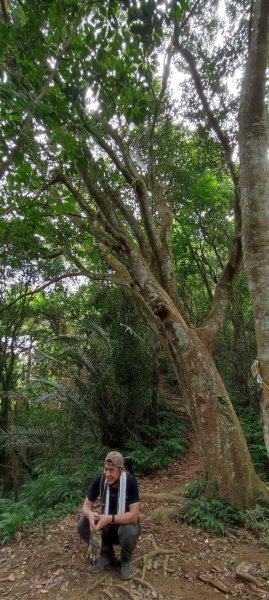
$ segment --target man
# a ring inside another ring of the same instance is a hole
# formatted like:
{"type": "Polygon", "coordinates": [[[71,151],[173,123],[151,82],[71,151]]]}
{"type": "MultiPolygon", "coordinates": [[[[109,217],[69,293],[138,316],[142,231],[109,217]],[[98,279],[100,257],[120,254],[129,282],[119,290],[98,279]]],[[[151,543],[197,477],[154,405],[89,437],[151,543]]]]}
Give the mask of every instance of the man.
{"type": "Polygon", "coordinates": [[[140,532],[139,517],[139,493],[136,477],[125,471],[123,456],[118,452],[112,451],[105,457],[104,473],[93,480],[82,508],[82,516],[78,525],[79,534],[88,544],[94,532],[101,530],[101,549],[100,556],[95,564],[90,567],[90,573],[98,573],[116,561],[113,545],[118,543],[121,547],[121,579],[126,580],[132,579],[132,555],[137,543],[140,532]],[[94,504],[100,495],[101,515],[94,510],[94,504]]]}

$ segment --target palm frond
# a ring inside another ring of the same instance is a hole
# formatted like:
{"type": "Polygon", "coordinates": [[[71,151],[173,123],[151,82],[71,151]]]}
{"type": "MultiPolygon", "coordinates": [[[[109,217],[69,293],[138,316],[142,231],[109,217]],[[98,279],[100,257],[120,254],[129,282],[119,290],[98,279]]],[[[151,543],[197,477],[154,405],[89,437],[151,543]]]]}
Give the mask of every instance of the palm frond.
{"type": "Polygon", "coordinates": [[[73,334],[61,334],[49,339],[48,342],[62,341],[67,343],[70,344],[74,344],[78,345],[80,343],[85,343],[88,341],[86,336],[82,336],[73,334]]]}
{"type": "Polygon", "coordinates": [[[45,427],[41,426],[34,426],[24,427],[12,424],[5,429],[0,428],[0,448],[11,448],[15,450],[20,450],[21,448],[28,449],[36,449],[42,447],[50,439],[54,438],[54,433],[52,428],[45,427]]]}
{"type": "Polygon", "coordinates": [[[36,398],[35,397],[35,402],[38,404],[42,404],[49,400],[57,399],[57,395],[53,392],[48,392],[43,394],[42,394],[36,398]]]}
{"type": "Polygon", "coordinates": [[[110,348],[110,343],[107,335],[100,325],[96,322],[95,321],[91,321],[87,326],[87,330],[93,330],[97,332],[100,336],[108,345],[110,348]]]}
{"type": "Polygon", "coordinates": [[[60,392],[61,393],[65,393],[65,388],[62,384],[58,384],[49,380],[45,378],[39,377],[33,377],[30,382],[34,382],[46,385],[54,388],[60,392]]]}
{"type": "Polygon", "coordinates": [[[144,341],[142,337],[134,331],[135,330],[126,324],[122,323],[119,325],[125,329],[125,333],[127,333],[127,332],[131,335],[135,337],[140,341],[143,343],[144,341]]]}
{"type": "Polygon", "coordinates": [[[71,350],[72,354],[77,356],[85,367],[94,375],[97,375],[97,370],[95,365],[94,364],[94,360],[86,353],[78,348],[75,348],[71,350]]]}
{"type": "Polygon", "coordinates": [[[89,390],[87,390],[87,394],[82,395],[76,391],[66,387],[64,385],[53,382],[44,378],[33,378],[33,381],[52,387],[56,390],[55,393],[51,392],[45,393],[35,399],[37,403],[41,403],[51,399],[57,400],[62,403],[65,399],[70,402],[78,408],[84,414],[85,418],[90,426],[90,429],[96,438],[96,427],[94,427],[94,413],[90,409],[88,399],[89,401],[89,390]],[[87,403],[84,401],[87,397],[87,403]]]}
{"type": "Polygon", "coordinates": [[[50,355],[49,355],[37,348],[35,350],[35,356],[39,361],[44,360],[50,360],[60,365],[64,364],[61,361],[50,355]]]}

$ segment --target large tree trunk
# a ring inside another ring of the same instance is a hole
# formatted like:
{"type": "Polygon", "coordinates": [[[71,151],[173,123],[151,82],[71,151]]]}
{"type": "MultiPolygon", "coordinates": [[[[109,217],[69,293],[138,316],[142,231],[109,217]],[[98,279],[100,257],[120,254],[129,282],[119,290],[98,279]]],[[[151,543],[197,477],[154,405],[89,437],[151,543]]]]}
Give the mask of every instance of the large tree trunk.
{"type": "MultiPolygon", "coordinates": [[[[211,352],[224,318],[229,302],[229,284],[232,266],[230,260],[227,265],[218,284],[215,294],[211,313],[201,328],[196,329],[191,325],[187,324],[181,313],[181,308],[176,306],[168,293],[159,283],[146,264],[138,255],[137,250],[133,248],[130,253],[130,260],[141,291],[138,298],[138,305],[148,319],[148,323],[156,327],[165,349],[169,352],[198,440],[205,462],[205,474],[208,480],[217,481],[220,495],[234,501],[242,509],[248,508],[263,500],[269,503],[269,491],[255,472],[243,433],[224,385],[214,363],[211,352]],[[149,303],[145,306],[141,302],[141,292],[149,303]]],[[[112,265],[115,259],[106,255],[106,260],[112,265]]],[[[131,295],[134,301],[134,286],[131,295]]],[[[234,254],[239,255],[239,247],[234,254]]]]}
{"type": "Polygon", "coordinates": [[[261,408],[262,412],[265,443],[269,457],[269,172],[268,153],[269,143],[268,110],[265,103],[266,71],[268,62],[269,44],[269,0],[257,0],[255,7],[255,16],[247,66],[242,87],[240,113],[240,173],[242,220],[242,240],[244,263],[252,302],[260,371],[263,382],[262,389],[261,408]]]}
{"type": "Polygon", "coordinates": [[[242,509],[253,506],[262,499],[268,502],[268,490],[263,482],[258,478],[253,466],[242,430],[224,385],[215,365],[211,354],[204,341],[201,341],[194,329],[187,329],[184,341],[184,350],[182,346],[182,335],[177,335],[181,326],[176,319],[172,320],[171,315],[165,325],[168,338],[168,346],[183,393],[185,400],[198,440],[205,464],[205,476],[208,481],[216,481],[222,496],[231,499],[242,509]]]}

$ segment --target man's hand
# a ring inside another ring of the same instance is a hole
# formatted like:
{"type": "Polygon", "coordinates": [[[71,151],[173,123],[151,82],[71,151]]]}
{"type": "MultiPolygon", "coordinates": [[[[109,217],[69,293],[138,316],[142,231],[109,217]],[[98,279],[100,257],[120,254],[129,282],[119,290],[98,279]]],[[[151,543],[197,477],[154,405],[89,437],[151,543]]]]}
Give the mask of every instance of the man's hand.
{"type": "Polygon", "coordinates": [[[111,515],[102,515],[98,515],[98,516],[96,520],[97,522],[96,526],[96,530],[100,530],[104,528],[105,526],[110,525],[111,525],[111,515]]]}
{"type": "Polygon", "coordinates": [[[95,531],[98,521],[100,515],[96,512],[92,511],[89,511],[88,518],[89,518],[90,528],[91,531],[95,531]]]}
{"type": "Polygon", "coordinates": [[[87,559],[89,560],[90,564],[95,564],[98,559],[100,555],[101,547],[101,536],[100,531],[94,530],[96,531],[91,531],[91,536],[87,552],[87,559]]]}

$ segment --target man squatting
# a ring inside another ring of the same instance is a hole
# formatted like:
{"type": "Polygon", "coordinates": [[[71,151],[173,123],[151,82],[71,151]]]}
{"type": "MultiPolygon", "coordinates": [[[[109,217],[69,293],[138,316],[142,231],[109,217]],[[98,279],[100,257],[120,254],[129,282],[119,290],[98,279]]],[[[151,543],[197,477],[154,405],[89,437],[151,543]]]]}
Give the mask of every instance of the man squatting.
{"type": "Polygon", "coordinates": [[[108,453],[105,459],[104,473],[99,475],[92,481],[82,508],[82,514],[78,526],[79,535],[89,544],[93,532],[101,530],[101,551],[97,562],[89,568],[91,573],[99,573],[111,564],[117,564],[113,546],[117,543],[121,548],[121,579],[128,580],[132,578],[132,556],[137,543],[141,528],[139,522],[139,493],[137,480],[134,476],[124,470],[124,457],[118,452],[114,451],[108,453]],[[100,496],[101,515],[94,511],[94,504],[100,496]]]}

